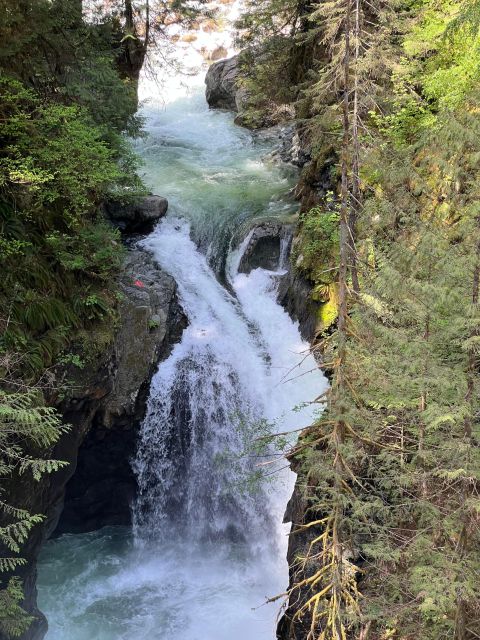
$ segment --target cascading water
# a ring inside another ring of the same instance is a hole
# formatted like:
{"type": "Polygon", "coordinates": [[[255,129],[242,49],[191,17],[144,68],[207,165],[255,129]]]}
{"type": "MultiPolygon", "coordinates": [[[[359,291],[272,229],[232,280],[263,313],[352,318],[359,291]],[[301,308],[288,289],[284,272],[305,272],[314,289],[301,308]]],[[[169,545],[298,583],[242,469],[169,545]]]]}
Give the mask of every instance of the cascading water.
{"type": "Polygon", "coordinates": [[[142,428],[138,452],[134,465],[138,477],[140,492],[135,511],[136,529],[138,537],[163,534],[165,527],[172,527],[185,538],[200,541],[222,537],[225,533],[236,539],[243,537],[245,528],[262,519],[262,503],[247,493],[234,492],[240,470],[247,472],[246,463],[233,466],[221,460],[227,452],[236,453],[242,450],[241,433],[235,426],[237,420],[260,419],[264,412],[262,392],[251,383],[261,385],[266,376],[265,364],[237,302],[217,281],[205,258],[197,249],[190,237],[189,224],[175,219],[168,219],[142,244],[151,251],[160,265],[175,277],[184,310],[189,320],[189,326],[168,360],[162,364],[153,380],[146,418],[142,428]]]}
{"type": "MultiPolygon", "coordinates": [[[[145,160],[146,179],[153,191],[169,198],[169,214],[141,244],[177,282],[181,304],[190,322],[181,339],[154,377],[134,464],[140,490],[134,513],[134,534],[122,528],[108,528],[88,535],[65,535],[47,544],[39,568],[39,604],[49,620],[48,640],[268,640],[274,638],[276,606],[261,606],[266,597],[284,591],[288,578],[286,562],[286,529],[281,523],[294,478],[283,459],[249,447],[267,422],[277,431],[289,431],[309,424],[314,414],[310,402],[327,387],[294,323],[276,302],[276,287],[286,261],[289,237],[282,238],[278,271],[254,270],[247,275],[238,271],[249,237],[227,257],[229,240],[242,224],[258,214],[280,215],[293,209],[285,196],[291,183],[287,172],[261,159],[269,149],[268,144],[253,140],[250,133],[234,126],[232,114],[209,111],[202,96],[203,72],[185,83],[169,83],[166,103],[153,100],[144,108],[149,136],[138,148],[145,160]],[[272,482],[249,482],[260,471],[272,482]]],[[[155,94],[155,85],[144,82],[144,91],[155,94]]]]}

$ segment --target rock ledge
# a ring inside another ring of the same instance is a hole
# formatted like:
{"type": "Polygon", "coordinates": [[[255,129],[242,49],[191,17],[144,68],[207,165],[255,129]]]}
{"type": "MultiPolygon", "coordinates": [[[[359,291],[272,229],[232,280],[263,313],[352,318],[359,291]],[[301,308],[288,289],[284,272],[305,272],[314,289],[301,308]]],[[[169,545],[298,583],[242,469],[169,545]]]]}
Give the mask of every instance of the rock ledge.
{"type": "Polygon", "coordinates": [[[168,208],[168,202],[166,198],[156,195],[150,195],[143,198],[136,203],[125,205],[112,201],[105,205],[106,216],[114,226],[126,234],[137,233],[145,234],[152,231],[156,223],[160,219],[166,215],[168,208]]]}

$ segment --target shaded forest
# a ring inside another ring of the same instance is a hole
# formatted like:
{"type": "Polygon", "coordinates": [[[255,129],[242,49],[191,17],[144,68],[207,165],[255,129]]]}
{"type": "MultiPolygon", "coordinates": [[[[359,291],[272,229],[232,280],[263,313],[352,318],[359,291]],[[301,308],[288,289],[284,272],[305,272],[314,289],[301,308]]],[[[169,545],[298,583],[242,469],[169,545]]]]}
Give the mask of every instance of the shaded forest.
{"type": "Polygon", "coordinates": [[[295,266],[312,284],[312,295],[319,303],[316,345],[332,377],[331,391],[317,401],[326,407],[322,417],[303,433],[291,462],[300,475],[297,488],[304,502],[302,521],[294,524],[291,542],[291,579],[287,612],[281,626],[286,638],[477,638],[479,633],[478,476],[479,230],[478,189],[478,59],[480,6],[475,2],[372,2],[334,0],[330,2],[254,2],[240,23],[242,41],[247,47],[245,66],[251,124],[259,127],[288,105],[310,157],[297,189],[303,208],[294,250],[295,266]],[[248,53],[263,51],[249,67],[248,53]]]}

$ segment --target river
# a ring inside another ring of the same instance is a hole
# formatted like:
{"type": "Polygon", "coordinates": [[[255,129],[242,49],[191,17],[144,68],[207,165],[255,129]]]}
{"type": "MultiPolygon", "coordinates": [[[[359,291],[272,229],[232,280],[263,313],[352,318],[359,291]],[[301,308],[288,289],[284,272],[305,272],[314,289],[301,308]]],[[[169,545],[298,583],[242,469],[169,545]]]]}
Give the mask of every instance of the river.
{"type": "Polygon", "coordinates": [[[300,336],[298,328],[276,302],[276,286],[284,265],[273,271],[257,269],[246,275],[237,271],[243,247],[229,247],[234,232],[259,215],[284,216],[296,208],[287,195],[294,178],[292,171],[267,159],[271,144],[234,125],[233,114],[209,110],[203,97],[203,70],[187,77],[178,75],[159,86],[154,81],[143,79],[142,96],[150,98],[143,108],[148,136],[137,147],[145,162],[145,178],[152,191],[169,198],[169,214],[141,244],[178,283],[180,300],[189,322],[182,338],[155,374],[133,466],[140,484],[133,529],[109,528],[84,535],[64,535],[47,543],[41,554],[38,579],[39,605],[49,620],[48,640],[273,640],[279,606],[265,603],[266,598],[284,591],[288,581],[286,551],[288,527],[280,522],[295,480],[284,459],[273,450],[261,450],[253,446],[268,427],[275,431],[286,431],[309,425],[314,416],[310,401],[326,389],[326,382],[300,336]]]}

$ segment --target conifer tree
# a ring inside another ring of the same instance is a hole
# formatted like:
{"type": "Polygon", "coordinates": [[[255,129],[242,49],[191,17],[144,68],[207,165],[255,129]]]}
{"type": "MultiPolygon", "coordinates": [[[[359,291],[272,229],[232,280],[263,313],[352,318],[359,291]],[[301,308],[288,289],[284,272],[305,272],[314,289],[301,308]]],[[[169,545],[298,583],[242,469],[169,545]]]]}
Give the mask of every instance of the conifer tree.
{"type": "MultiPolygon", "coordinates": [[[[349,358],[349,304],[350,290],[349,277],[352,271],[353,237],[351,224],[358,204],[352,202],[353,171],[358,172],[358,140],[357,63],[358,49],[355,40],[358,28],[360,4],[350,0],[328,3],[324,6],[325,36],[331,53],[330,64],[323,71],[324,93],[327,85],[334,86],[341,118],[341,145],[339,150],[341,182],[338,206],[339,218],[338,318],[336,330],[332,388],[329,392],[325,418],[320,421],[313,433],[313,442],[301,443],[300,448],[321,444],[320,464],[323,468],[321,478],[316,478],[314,494],[310,496],[310,510],[315,517],[307,521],[300,529],[312,529],[315,533],[299,566],[297,578],[289,594],[290,602],[297,596],[302,599],[291,620],[293,626],[298,620],[302,623],[307,619],[307,639],[342,640],[355,625],[355,619],[360,613],[359,598],[355,565],[352,561],[352,520],[350,513],[356,500],[355,492],[356,472],[350,444],[357,438],[352,422],[350,382],[348,378],[349,358]],[[352,72],[352,47],[354,52],[352,72]]],[[[294,627],[290,631],[297,637],[294,627]]]]}
{"type": "MultiPolygon", "coordinates": [[[[365,60],[356,45],[358,4],[325,3],[316,13],[330,9],[330,31],[337,39],[340,24],[354,23],[353,50],[348,38],[335,42],[336,50],[313,91],[322,98],[330,95],[328,110],[319,102],[318,114],[339,113],[330,88],[349,85],[350,106],[343,93],[340,201],[341,246],[352,252],[347,260],[351,278],[358,264],[360,288],[345,278],[342,257],[339,262],[339,288],[345,281],[348,297],[339,296],[338,332],[325,345],[334,347],[334,375],[325,418],[301,440],[297,451],[304,468],[308,505],[305,522],[294,527],[293,534],[309,535],[305,555],[297,559],[290,596],[291,637],[334,638],[475,638],[478,631],[478,592],[475,577],[478,567],[477,481],[480,461],[474,448],[478,402],[477,376],[478,278],[478,235],[474,162],[477,151],[476,97],[461,86],[466,103],[451,111],[441,107],[453,104],[443,80],[448,74],[441,67],[435,70],[438,84],[428,86],[441,110],[434,113],[421,96],[408,91],[413,68],[389,63],[399,108],[376,129],[375,117],[368,131],[359,110],[362,92],[376,78],[374,67],[354,73],[365,60]],[[329,526],[332,516],[340,524],[340,553],[328,570],[323,559],[329,546],[329,526]],[[340,60],[347,69],[345,47],[349,48],[353,68],[350,82],[337,72],[340,60]],[[340,605],[336,626],[328,616],[333,603],[340,605]],[[330,585],[345,586],[343,601],[330,585]],[[294,623],[309,622],[309,626],[295,633],[294,623]],[[335,565],[341,568],[330,583],[327,578],[335,565]],[[360,225],[358,237],[352,229],[358,218],[360,225]],[[344,208],[346,201],[349,214],[345,225],[344,208]],[[363,191],[364,207],[356,194],[363,191]]],[[[389,101],[380,84],[370,105],[382,118],[389,101]]],[[[442,56],[428,60],[429,67],[446,61],[442,43],[436,45],[442,56]]],[[[424,17],[417,15],[406,39],[413,34],[424,17]]],[[[388,36],[392,47],[398,34],[388,36]]]]}

